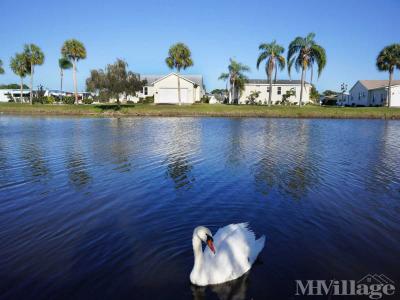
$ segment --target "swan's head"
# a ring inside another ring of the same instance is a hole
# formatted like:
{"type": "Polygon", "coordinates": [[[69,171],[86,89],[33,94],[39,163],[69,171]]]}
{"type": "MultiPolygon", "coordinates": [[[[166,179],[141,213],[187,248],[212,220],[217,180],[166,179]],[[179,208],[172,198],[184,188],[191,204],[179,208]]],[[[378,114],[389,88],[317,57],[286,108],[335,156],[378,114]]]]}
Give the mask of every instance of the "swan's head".
{"type": "Polygon", "coordinates": [[[197,226],[194,231],[194,235],[196,236],[209,247],[211,251],[215,254],[216,251],[213,242],[213,237],[211,231],[207,228],[203,226],[197,226]]]}

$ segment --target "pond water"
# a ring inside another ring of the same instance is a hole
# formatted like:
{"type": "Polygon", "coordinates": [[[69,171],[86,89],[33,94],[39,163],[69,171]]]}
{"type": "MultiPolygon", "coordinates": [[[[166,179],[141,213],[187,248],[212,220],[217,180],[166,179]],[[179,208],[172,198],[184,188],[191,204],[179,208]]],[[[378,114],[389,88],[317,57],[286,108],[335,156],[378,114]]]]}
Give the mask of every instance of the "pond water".
{"type": "Polygon", "coordinates": [[[0,298],[11,299],[248,299],[295,299],[295,280],[318,279],[347,279],[358,280],[368,274],[383,274],[397,282],[400,278],[400,121],[360,120],[187,118],[62,118],[2,116],[0,118],[0,298]],[[248,221],[257,235],[266,234],[267,242],[255,266],[243,277],[229,284],[208,288],[197,288],[190,285],[189,276],[193,263],[191,239],[193,230],[197,225],[207,225],[214,233],[222,225],[248,221]]]}

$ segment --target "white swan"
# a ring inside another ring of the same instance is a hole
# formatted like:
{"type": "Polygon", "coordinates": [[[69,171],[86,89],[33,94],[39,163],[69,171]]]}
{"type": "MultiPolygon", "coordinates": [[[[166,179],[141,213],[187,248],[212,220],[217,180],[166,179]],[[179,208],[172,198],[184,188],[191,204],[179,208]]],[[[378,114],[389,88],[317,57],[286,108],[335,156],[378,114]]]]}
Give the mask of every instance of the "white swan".
{"type": "Polygon", "coordinates": [[[265,235],[256,240],[255,235],[248,227],[248,223],[242,223],[238,224],[231,224],[219,229],[213,238],[211,231],[207,228],[203,226],[195,227],[192,238],[194,257],[194,266],[190,275],[190,280],[194,285],[203,286],[214,284],[219,284],[239,278],[249,270],[264,246],[265,240],[265,235]],[[202,242],[206,243],[208,247],[202,252],[202,242]]]}

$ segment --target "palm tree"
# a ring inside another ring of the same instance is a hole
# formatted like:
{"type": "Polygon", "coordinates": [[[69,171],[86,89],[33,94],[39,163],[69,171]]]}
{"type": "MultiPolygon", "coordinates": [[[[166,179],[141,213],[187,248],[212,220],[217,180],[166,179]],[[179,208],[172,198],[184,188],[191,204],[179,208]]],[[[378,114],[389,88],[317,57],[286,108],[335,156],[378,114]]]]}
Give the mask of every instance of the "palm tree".
{"type": "Polygon", "coordinates": [[[4,74],[5,71],[4,70],[2,66],[3,66],[3,63],[1,59],[0,60],[0,74],[4,74]]]}
{"type": "Polygon", "coordinates": [[[62,47],[61,52],[62,56],[67,58],[72,62],[73,68],[73,78],[74,86],[75,100],[75,104],[78,104],[78,96],[77,87],[76,70],[77,62],[82,59],[85,59],[87,54],[86,55],[86,50],[83,44],[79,41],[75,39],[71,39],[66,41],[65,41],[62,47]]]}
{"type": "Polygon", "coordinates": [[[264,43],[259,46],[259,50],[262,50],[257,60],[257,70],[262,61],[266,60],[265,70],[266,70],[267,77],[269,81],[269,92],[268,105],[271,106],[272,92],[272,74],[275,68],[275,82],[276,80],[276,72],[279,66],[280,70],[283,70],[285,66],[285,58],[281,54],[284,52],[284,48],[276,43],[275,39],[271,44],[264,43]]]}
{"type": "Polygon", "coordinates": [[[16,53],[14,57],[11,58],[10,63],[10,67],[15,74],[20,77],[20,101],[22,104],[23,98],[23,80],[25,76],[31,73],[30,70],[30,66],[24,53],[16,53]]]}
{"type": "Polygon", "coordinates": [[[188,67],[193,66],[193,61],[191,57],[191,52],[189,48],[185,44],[181,43],[176,43],[170,47],[168,54],[168,56],[165,60],[166,63],[170,69],[176,69],[178,74],[178,95],[179,105],[181,105],[180,80],[180,74],[179,74],[181,69],[185,70],[188,67]]]}
{"type": "Polygon", "coordinates": [[[64,57],[63,57],[59,59],[58,62],[60,70],[60,88],[61,94],[63,91],[63,80],[64,70],[70,69],[72,67],[72,63],[71,62],[68,58],[64,57]]]}
{"type": "Polygon", "coordinates": [[[244,86],[246,81],[248,80],[247,77],[242,73],[250,71],[250,69],[248,66],[241,63],[237,62],[231,58],[230,63],[228,67],[228,73],[222,73],[219,78],[221,80],[228,80],[230,88],[229,89],[229,103],[233,103],[234,101],[236,104],[236,100],[235,95],[238,94],[236,91],[240,92],[244,90],[244,86]]]}
{"type": "Polygon", "coordinates": [[[307,69],[313,66],[314,63],[316,63],[318,68],[318,77],[319,77],[326,64],[327,59],[325,49],[319,45],[314,41],[315,35],[314,33],[310,33],[305,37],[297,37],[290,43],[287,56],[288,66],[288,72],[290,77],[291,68],[294,64],[297,71],[301,70],[301,86],[299,106],[303,105],[302,104],[303,96],[303,89],[305,81],[305,74],[307,69]]]}
{"type": "Polygon", "coordinates": [[[379,71],[389,71],[388,94],[388,100],[387,104],[389,108],[391,105],[391,87],[393,78],[394,68],[400,69],[400,44],[393,44],[388,46],[381,50],[378,56],[376,61],[376,65],[379,71]]]}
{"type": "Polygon", "coordinates": [[[44,58],[45,58],[44,54],[38,46],[34,44],[26,44],[24,47],[24,55],[30,67],[30,104],[32,104],[33,98],[33,83],[34,69],[35,65],[42,65],[44,62],[44,58]]]}

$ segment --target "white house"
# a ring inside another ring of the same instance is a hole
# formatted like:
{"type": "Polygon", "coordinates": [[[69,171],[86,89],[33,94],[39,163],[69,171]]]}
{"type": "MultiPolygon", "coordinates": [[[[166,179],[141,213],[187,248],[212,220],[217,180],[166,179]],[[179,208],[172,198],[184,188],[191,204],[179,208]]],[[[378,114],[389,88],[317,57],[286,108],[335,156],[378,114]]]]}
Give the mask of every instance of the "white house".
{"type": "Polygon", "coordinates": [[[348,106],[350,102],[350,93],[346,92],[342,92],[344,93],[338,93],[337,96],[337,105],[340,106],[348,106]]]}
{"type": "Polygon", "coordinates": [[[179,75],[176,73],[171,73],[167,75],[141,75],[140,80],[147,80],[147,84],[143,88],[142,92],[138,93],[137,97],[143,97],[154,96],[154,103],[159,104],[178,104],[178,75],[180,79],[180,86],[181,102],[184,104],[192,104],[200,100],[205,93],[203,81],[203,77],[200,75],[179,75]]]}
{"type": "MultiPolygon", "coordinates": [[[[348,105],[353,106],[383,106],[387,105],[388,87],[388,80],[358,80],[355,84],[350,90],[350,97],[348,105]]],[[[400,107],[400,80],[393,80],[391,88],[391,106],[400,107]]]]}
{"type": "MultiPolygon", "coordinates": [[[[19,101],[20,97],[20,89],[0,89],[0,102],[9,102],[9,100],[19,101]]],[[[23,89],[22,92],[23,101],[29,98],[30,90],[28,89],[23,89]]]]}
{"type": "MultiPolygon", "coordinates": [[[[272,99],[271,97],[272,104],[279,104],[282,100],[283,95],[287,93],[292,95],[287,99],[291,103],[298,103],[300,100],[301,80],[276,80],[276,82],[273,81],[272,88],[272,99]]],[[[245,104],[249,101],[249,97],[252,92],[259,92],[259,96],[256,98],[255,102],[265,104],[268,102],[269,96],[269,81],[260,79],[249,79],[247,83],[245,83],[245,89],[241,94],[239,100],[239,104],[245,104]]],[[[305,104],[310,102],[310,98],[311,84],[305,81],[305,85],[303,89],[303,96],[302,103],[305,104]]]]}

